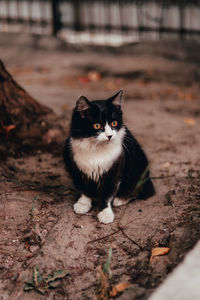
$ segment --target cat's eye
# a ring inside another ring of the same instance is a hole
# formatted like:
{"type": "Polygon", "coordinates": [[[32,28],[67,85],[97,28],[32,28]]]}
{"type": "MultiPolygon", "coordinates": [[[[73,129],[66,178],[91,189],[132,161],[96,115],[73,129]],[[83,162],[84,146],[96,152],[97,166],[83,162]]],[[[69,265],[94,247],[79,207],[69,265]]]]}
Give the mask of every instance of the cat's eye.
{"type": "Polygon", "coordinates": [[[117,121],[113,121],[111,124],[112,127],[115,127],[119,124],[118,123],[117,121]]]}
{"type": "Polygon", "coordinates": [[[93,126],[95,130],[99,130],[101,128],[101,124],[99,123],[94,123],[93,126]]]}

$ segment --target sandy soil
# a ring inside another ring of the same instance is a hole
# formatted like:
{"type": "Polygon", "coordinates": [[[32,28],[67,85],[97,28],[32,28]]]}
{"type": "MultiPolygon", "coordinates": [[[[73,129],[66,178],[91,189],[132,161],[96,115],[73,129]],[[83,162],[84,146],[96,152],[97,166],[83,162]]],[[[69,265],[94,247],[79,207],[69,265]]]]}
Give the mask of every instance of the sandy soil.
{"type": "Polygon", "coordinates": [[[82,52],[41,49],[20,46],[10,47],[0,45],[0,56],[9,71],[20,84],[38,101],[52,108],[68,124],[75,101],[81,93],[91,99],[96,99],[110,96],[120,88],[124,88],[124,120],[146,151],[151,162],[152,177],[157,191],[155,196],[145,201],[137,200],[125,207],[115,208],[116,218],[112,224],[107,225],[99,224],[96,218],[97,211],[94,209],[86,215],[81,216],[74,213],[72,207],[77,195],[64,169],[61,146],[59,157],[40,151],[24,157],[12,158],[0,163],[0,205],[1,211],[0,252],[0,287],[1,299],[92,299],[99,292],[98,287],[100,268],[107,261],[108,251],[112,246],[111,264],[112,276],[108,281],[110,287],[119,283],[129,282],[132,286],[116,296],[120,299],[147,299],[154,289],[165,279],[167,275],[182,259],[186,253],[200,237],[200,159],[199,155],[200,143],[200,84],[200,57],[197,45],[175,43],[151,44],[137,45],[125,53],[116,53],[104,50],[95,52],[89,49],[82,52]],[[38,267],[41,273],[45,276],[57,270],[67,270],[70,274],[60,281],[61,285],[56,290],[47,290],[45,297],[35,291],[23,292],[24,282],[31,279],[34,266],[38,267]],[[169,254],[156,257],[150,262],[151,251],[154,246],[170,247],[169,254]]]}

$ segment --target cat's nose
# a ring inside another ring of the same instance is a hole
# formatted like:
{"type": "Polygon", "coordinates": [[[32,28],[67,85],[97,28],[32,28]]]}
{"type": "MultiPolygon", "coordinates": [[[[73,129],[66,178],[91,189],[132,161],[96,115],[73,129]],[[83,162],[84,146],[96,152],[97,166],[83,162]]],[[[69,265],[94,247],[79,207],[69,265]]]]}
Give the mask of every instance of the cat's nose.
{"type": "Polygon", "coordinates": [[[112,135],[107,136],[108,139],[110,140],[112,137],[112,135]]]}

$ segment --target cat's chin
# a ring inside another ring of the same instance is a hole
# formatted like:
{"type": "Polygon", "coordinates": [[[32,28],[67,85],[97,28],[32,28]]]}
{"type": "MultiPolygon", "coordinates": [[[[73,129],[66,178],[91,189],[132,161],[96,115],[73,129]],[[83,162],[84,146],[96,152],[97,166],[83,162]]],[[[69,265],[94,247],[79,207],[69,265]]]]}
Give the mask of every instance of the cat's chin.
{"type": "Polygon", "coordinates": [[[113,139],[105,141],[106,144],[111,144],[116,141],[115,140],[113,137],[113,139]]]}
{"type": "Polygon", "coordinates": [[[97,148],[99,144],[100,147],[105,147],[113,144],[114,142],[114,140],[104,140],[106,141],[101,141],[97,143],[97,148]]]}

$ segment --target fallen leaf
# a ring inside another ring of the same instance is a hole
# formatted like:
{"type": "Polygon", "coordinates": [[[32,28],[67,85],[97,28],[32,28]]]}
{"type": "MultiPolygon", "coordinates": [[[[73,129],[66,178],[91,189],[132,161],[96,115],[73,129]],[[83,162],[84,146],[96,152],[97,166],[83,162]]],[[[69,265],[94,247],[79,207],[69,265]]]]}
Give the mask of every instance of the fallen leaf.
{"type": "Polygon", "coordinates": [[[8,125],[10,126],[6,126],[5,129],[7,133],[12,130],[15,129],[16,125],[8,125]]]}
{"type": "Polygon", "coordinates": [[[185,118],[184,121],[186,124],[191,125],[195,125],[196,123],[196,121],[194,119],[190,118],[185,118]]]}
{"type": "Polygon", "coordinates": [[[36,288],[39,287],[39,286],[43,280],[43,278],[41,274],[40,275],[39,271],[37,267],[34,267],[33,274],[33,282],[36,288]]]}
{"type": "Polygon", "coordinates": [[[157,247],[153,249],[152,250],[151,256],[150,258],[150,262],[152,261],[153,257],[158,256],[164,255],[168,253],[170,250],[170,248],[164,247],[157,247]]]}
{"type": "Polygon", "coordinates": [[[194,94],[193,93],[189,93],[179,92],[178,95],[179,98],[183,100],[190,101],[194,100],[196,98],[194,94]]]}
{"type": "Polygon", "coordinates": [[[66,275],[69,275],[69,272],[65,270],[59,270],[57,271],[52,274],[45,280],[46,282],[47,283],[55,281],[55,280],[64,278],[66,275]]]}
{"type": "Polygon", "coordinates": [[[51,281],[53,282],[49,282],[49,287],[51,288],[55,288],[53,289],[60,287],[61,285],[62,284],[58,281],[51,281]]]}
{"type": "Polygon", "coordinates": [[[108,293],[109,287],[109,280],[108,278],[109,274],[105,274],[102,269],[101,266],[98,266],[97,269],[99,274],[99,278],[98,282],[97,287],[95,298],[95,300],[106,300],[108,299],[107,295],[108,297],[109,291],[108,293]]]}
{"type": "Polygon", "coordinates": [[[131,284],[127,282],[125,283],[118,284],[114,286],[113,286],[111,291],[110,292],[110,297],[115,297],[118,293],[122,292],[131,285],[131,284]]]}
{"type": "Polygon", "coordinates": [[[89,80],[95,82],[101,80],[101,74],[99,72],[95,71],[90,71],[88,74],[88,76],[89,80]]]}
{"type": "Polygon", "coordinates": [[[16,128],[16,125],[11,124],[11,125],[6,126],[2,125],[2,129],[1,127],[0,132],[5,132],[7,134],[12,130],[16,128]]]}
{"type": "Polygon", "coordinates": [[[43,279],[43,277],[39,272],[38,268],[36,267],[34,267],[33,272],[32,281],[26,281],[25,284],[24,291],[29,291],[34,290],[44,295],[47,290],[53,288],[60,286],[58,281],[57,280],[64,278],[67,274],[68,275],[70,274],[68,272],[64,270],[60,270],[56,271],[45,279],[43,279]]]}
{"type": "Polygon", "coordinates": [[[90,82],[90,78],[89,80],[88,76],[82,76],[80,77],[79,78],[79,82],[83,84],[88,84],[90,82]]]}
{"type": "Polygon", "coordinates": [[[34,290],[34,287],[32,286],[28,286],[28,285],[24,287],[24,291],[29,291],[34,290]]]}
{"type": "Polygon", "coordinates": [[[37,287],[38,285],[38,279],[39,275],[40,275],[37,267],[34,267],[33,274],[33,281],[35,286],[37,287]]]}

